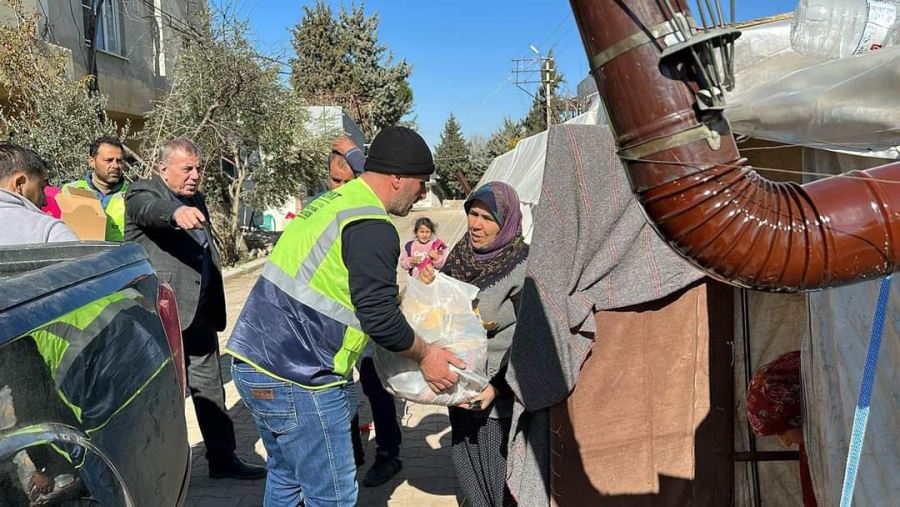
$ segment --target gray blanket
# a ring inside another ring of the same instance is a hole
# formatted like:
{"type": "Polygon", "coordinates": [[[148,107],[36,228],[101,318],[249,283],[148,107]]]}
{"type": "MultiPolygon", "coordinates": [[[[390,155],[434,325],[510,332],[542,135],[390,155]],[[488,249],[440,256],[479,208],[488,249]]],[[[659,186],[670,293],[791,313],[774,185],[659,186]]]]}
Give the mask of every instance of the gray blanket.
{"type": "Polygon", "coordinates": [[[563,401],[575,386],[580,368],[591,347],[596,331],[593,315],[596,311],[626,307],[659,299],[680,289],[701,278],[703,274],[685,262],[664,243],[648,223],[632,193],[624,167],[616,155],[616,145],[607,126],[560,125],[550,129],[540,202],[534,211],[534,230],[521,306],[510,356],[507,379],[517,397],[510,440],[507,484],[521,507],[543,507],[549,505],[549,407],[563,401]]]}

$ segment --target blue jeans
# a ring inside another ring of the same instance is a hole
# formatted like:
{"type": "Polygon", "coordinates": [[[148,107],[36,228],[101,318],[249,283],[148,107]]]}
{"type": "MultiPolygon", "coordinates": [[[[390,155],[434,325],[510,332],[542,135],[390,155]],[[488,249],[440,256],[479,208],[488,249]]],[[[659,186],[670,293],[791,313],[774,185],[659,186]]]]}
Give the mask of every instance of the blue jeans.
{"type": "Polygon", "coordinates": [[[356,470],[350,434],[351,405],[350,390],[355,388],[352,384],[317,390],[305,389],[262,373],[246,363],[235,362],[232,367],[233,378],[239,394],[251,412],[268,455],[267,462],[268,472],[264,502],[264,507],[285,507],[298,506],[304,501],[306,507],[320,507],[355,506],[357,501],[356,470]]]}

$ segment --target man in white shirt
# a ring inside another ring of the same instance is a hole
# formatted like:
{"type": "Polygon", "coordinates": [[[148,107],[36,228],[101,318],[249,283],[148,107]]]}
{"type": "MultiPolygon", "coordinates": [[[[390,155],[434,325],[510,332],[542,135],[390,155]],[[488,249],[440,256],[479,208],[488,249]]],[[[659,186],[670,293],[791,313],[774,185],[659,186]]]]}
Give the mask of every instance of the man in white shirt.
{"type": "Polygon", "coordinates": [[[0,246],[55,242],[80,241],[71,229],[61,221],[43,213],[39,208],[46,204],[44,189],[48,184],[49,171],[44,161],[32,150],[10,143],[0,143],[0,223],[6,224],[0,230],[0,246]]]}

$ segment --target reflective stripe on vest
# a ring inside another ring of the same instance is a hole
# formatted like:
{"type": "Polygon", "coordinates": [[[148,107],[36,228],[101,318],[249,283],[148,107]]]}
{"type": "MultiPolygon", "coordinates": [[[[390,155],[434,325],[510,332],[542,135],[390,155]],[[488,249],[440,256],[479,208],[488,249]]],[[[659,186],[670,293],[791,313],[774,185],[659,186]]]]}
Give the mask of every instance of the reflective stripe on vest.
{"type": "MultiPolygon", "coordinates": [[[[128,318],[121,313],[131,308],[138,307],[143,296],[136,289],[127,289],[89,303],[29,333],[36,345],[41,358],[47,366],[61,400],[70,408],[78,421],[83,424],[83,408],[71,400],[72,395],[83,396],[87,393],[73,392],[66,394],[64,385],[73,366],[82,353],[117,317],[128,318]]],[[[143,390],[171,361],[171,357],[166,357],[162,362],[153,366],[154,370],[135,391],[129,392],[127,400],[119,406],[111,408],[107,417],[100,421],[94,421],[94,426],[85,430],[89,433],[96,431],[106,425],[113,416],[128,406],[143,390]]],[[[120,340],[132,340],[135,336],[119,336],[120,340]]]]}
{"type": "Polygon", "coordinates": [[[131,289],[126,291],[115,293],[87,304],[29,333],[37,345],[38,350],[58,388],[60,384],[60,378],[64,378],[71,363],[73,355],[77,356],[90,341],[114,316],[117,312],[137,304],[132,298],[139,297],[139,293],[131,289]],[[65,360],[66,368],[61,368],[65,360]],[[98,325],[92,326],[96,321],[98,325]]]}
{"type": "MultiPolygon", "coordinates": [[[[383,220],[393,225],[380,200],[362,179],[357,179],[325,194],[309,205],[291,224],[277,244],[262,272],[262,277],[299,303],[346,326],[340,348],[333,352],[331,370],[335,375],[346,377],[366,346],[367,338],[360,328],[350,296],[348,274],[341,252],[341,235],[344,228],[353,222],[372,219],[383,220]]],[[[278,374],[261,368],[251,358],[245,358],[236,353],[231,353],[275,377],[280,378],[278,374]]],[[[321,388],[325,385],[310,386],[299,384],[304,387],[321,388]]]]}
{"type": "Polygon", "coordinates": [[[336,214],[335,220],[330,223],[317,239],[309,253],[296,270],[296,275],[292,278],[281,268],[268,262],[261,275],[298,301],[348,326],[359,329],[360,325],[350,301],[343,303],[330,298],[310,287],[312,279],[334,245],[339,239],[344,225],[359,219],[388,217],[382,207],[363,206],[363,207],[345,210],[336,214]]]}
{"type": "MultiPolygon", "coordinates": [[[[127,183],[123,183],[122,188],[111,196],[104,210],[107,219],[106,222],[105,241],[120,242],[124,241],[125,219],[125,203],[124,196],[128,189],[127,183]]],[[[84,178],[63,186],[77,188],[95,192],[84,178]]]]}

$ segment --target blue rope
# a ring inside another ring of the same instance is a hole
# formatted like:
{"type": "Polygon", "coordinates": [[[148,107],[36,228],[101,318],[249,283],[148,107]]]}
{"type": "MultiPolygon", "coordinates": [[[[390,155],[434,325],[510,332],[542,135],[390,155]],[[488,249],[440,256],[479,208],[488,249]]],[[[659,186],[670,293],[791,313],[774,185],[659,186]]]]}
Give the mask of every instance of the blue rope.
{"type": "Polygon", "coordinates": [[[840,507],[851,507],[861,453],[864,441],[876,371],[888,301],[890,296],[891,276],[887,276],[881,280],[879,294],[871,331],[868,349],[858,401],[855,413],[841,496],[840,507]]]}

